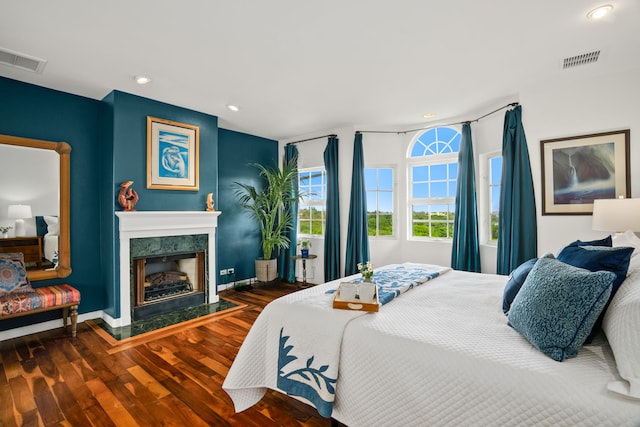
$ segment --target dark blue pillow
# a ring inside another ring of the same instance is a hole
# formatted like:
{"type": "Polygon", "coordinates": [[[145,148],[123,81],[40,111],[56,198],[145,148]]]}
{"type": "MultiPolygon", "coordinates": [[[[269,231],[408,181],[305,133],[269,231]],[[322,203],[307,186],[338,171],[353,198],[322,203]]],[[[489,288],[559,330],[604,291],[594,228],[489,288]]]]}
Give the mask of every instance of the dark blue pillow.
{"type": "Polygon", "coordinates": [[[503,296],[502,309],[505,314],[507,314],[513,301],[520,290],[529,273],[539,258],[532,258],[519,266],[511,272],[509,280],[505,286],[503,296]]]}
{"type": "Polygon", "coordinates": [[[592,272],[563,263],[552,258],[542,257],[534,266],[513,302],[509,312],[508,323],[531,343],[535,347],[556,361],[561,361],[567,358],[575,357],[604,307],[611,293],[612,282],[615,278],[615,274],[605,271],[592,272]]]}
{"type": "Polygon", "coordinates": [[[48,228],[43,216],[37,216],[35,217],[36,227],[36,232],[37,236],[43,236],[47,233],[48,229],[48,228]]]}
{"type": "Polygon", "coordinates": [[[631,256],[635,248],[627,247],[578,246],[567,246],[558,254],[557,259],[565,263],[592,271],[598,271],[603,270],[610,271],[616,274],[616,278],[613,284],[615,291],[626,277],[631,256]]]}
{"type": "Polygon", "coordinates": [[[566,246],[568,247],[581,246],[595,246],[608,247],[612,247],[612,239],[611,235],[610,235],[605,238],[597,240],[587,241],[576,240],[568,245],[566,246]]]}
{"type": "Polygon", "coordinates": [[[593,329],[586,340],[587,344],[591,342],[600,329],[607,308],[609,303],[626,277],[628,270],[630,261],[634,248],[630,247],[613,247],[591,246],[567,246],[558,255],[557,259],[573,266],[583,268],[592,271],[610,271],[615,273],[616,277],[613,283],[611,295],[602,313],[595,324],[593,329]]]}

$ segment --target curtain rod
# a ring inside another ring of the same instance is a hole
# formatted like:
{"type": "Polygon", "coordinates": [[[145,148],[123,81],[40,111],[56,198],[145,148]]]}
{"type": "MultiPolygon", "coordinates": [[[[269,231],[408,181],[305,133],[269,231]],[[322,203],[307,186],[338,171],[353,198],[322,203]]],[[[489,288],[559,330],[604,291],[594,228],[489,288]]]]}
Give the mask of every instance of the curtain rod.
{"type": "Polygon", "coordinates": [[[452,123],[442,124],[434,124],[426,127],[401,131],[356,131],[356,133],[368,133],[391,134],[405,134],[433,128],[443,126],[450,126],[462,124],[467,123],[477,122],[482,119],[487,117],[506,108],[518,106],[520,104],[517,102],[513,102],[498,108],[475,119],[456,122],[452,123]]]}
{"type": "Polygon", "coordinates": [[[327,135],[321,136],[307,139],[291,142],[287,143],[286,145],[298,144],[299,143],[309,141],[320,139],[328,137],[337,137],[337,134],[329,134],[327,135]]]}

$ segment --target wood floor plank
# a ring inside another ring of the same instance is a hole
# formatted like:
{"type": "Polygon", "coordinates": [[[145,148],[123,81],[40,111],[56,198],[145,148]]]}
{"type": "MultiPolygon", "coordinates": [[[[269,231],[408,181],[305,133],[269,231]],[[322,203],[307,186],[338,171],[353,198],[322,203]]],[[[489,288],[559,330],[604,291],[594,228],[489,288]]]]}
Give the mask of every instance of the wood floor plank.
{"type": "Polygon", "coordinates": [[[52,390],[54,394],[65,419],[73,426],[87,426],[91,425],[91,422],[87,415],[79,404],[72,391],[65,382],[58,382],[53,386],[52,390]]]}
{"type": "MultiPolygon", "coordinates": [[[[11,389],[5,377],[4,380],[0,380],[0,426],[6,426],[6,427],[18,425],[15,418],[13,398],[11,393],[11,389]]],[[[2,366],[0,363],[0,378],[3,374],[2,366]]]]}
{"type": "Polygon", "coordinates": [[[14,404],[14,413],[16,417],[16,423],[23,425],[40,425],[40,419],[34,397],[27,382],[26,378],[22,376],[11,378],[9,381],[14,404]]]}
{"type": "Polygon", "coordinates": [[[161,399],[171,393],[165,388],[157,381],[146,371],[138,365],[134,365],[128,369],[129,373],[137,379],[139,383],[145,387],[156,399],[161,399]]]}
{"type": "Polygon", "coordinates": [[[239,426],[243,427],[296,426],[327,427],[332,424],[312,408],[285,395],[269,391],[257,405],[240,413],[235,413],[232,401],[222,389],[222,383],[248,331],[267,303],[298,289],[286,283],[258,286],[248,292],[226,291],[220,296],[240,305],[237,309],[151,333],[139,338],[119,342],[112,338],[106,339],[103,331],[84,323],[79,323],[76,339],[64,334],[62,328],[0,342],[0,426],[96,426],[100,427],[159,426],[239,426]]]}
{"type": "Polygon", "coordinates": [[[45,425],[53,425],[61,422],[65,419],[51,390],[45,379],[41,375],[33,378],[32,390],[35,402],[41,417],[45,425]]]}
{"type": "Polygon", "coordinates": [[[118,400],[109,389],[101,380],[95,379],[87,382],[87,386],[91,389],[98,402],[102,407],[114,424],[120,426],[137,426],[139,425],[127,410],[123,407],[123,403],[118,400]]]}

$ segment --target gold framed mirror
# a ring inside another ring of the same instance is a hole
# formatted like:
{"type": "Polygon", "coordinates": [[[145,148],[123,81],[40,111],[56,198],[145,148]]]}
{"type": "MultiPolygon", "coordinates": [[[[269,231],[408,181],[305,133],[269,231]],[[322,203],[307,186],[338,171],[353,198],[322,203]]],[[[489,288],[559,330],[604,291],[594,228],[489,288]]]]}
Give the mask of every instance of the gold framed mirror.
{"type": "MultiPolygon", "coordinates": [[[[3,157],[3,146],[8,153],[10,148],[4,146],[23,147],[27,150],[19,155],[24,156],[37,155],[39,159],[41,155],[48,155],[46,151],[41,153],[40,150],[50,150],[49,153],[57,154],[59,158],[59,166],[58,193],[59,205],[57,222],[59,227],[57,235],[57,265],[48,267],[40,267],[40,261],[33,267],[28,267],[27,272],[29,281],[68,277],[71,273],[70,256],[70,158],[71,146],[65,142],[55,142],[26,138],[4,135],[0,135],[0,157],[3,157]]],[[[20,173],[13,171],[9,177],[0,176],[0,180],[9,183],[16,183],[21,181],[20,173]]],[[[29,170],[19,165],[11,165],[16,170],[29,170]]],[[[42,245],[39,241],[40,251],[42,257],[42,245]]],[[[6,196],[0,193],[0,199],[6,196]]],[[[0,217],[4,217],[6,213],[3,212],[0,217]]],[[[36,164],[40,168],[44,167],[40,164],[36,164]]],[[[9,199],[8,203],[15,203],[9,199]]],[[[32,163],[38,163],[38,159],[32,163]]]]}

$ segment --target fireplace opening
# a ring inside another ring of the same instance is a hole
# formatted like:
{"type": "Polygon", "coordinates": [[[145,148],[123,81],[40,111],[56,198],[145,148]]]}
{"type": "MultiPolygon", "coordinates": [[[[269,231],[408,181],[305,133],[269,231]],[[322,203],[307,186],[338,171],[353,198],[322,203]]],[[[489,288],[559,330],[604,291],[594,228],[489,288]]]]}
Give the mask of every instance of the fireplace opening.
{"type": "Polygon", "coordinates": [[[189,307],[196,306],[204,303],[206,299],[205,290],[205,251],[159,256],[133,258],[134,292],[133,320],[139,320],[189,307]]]}

